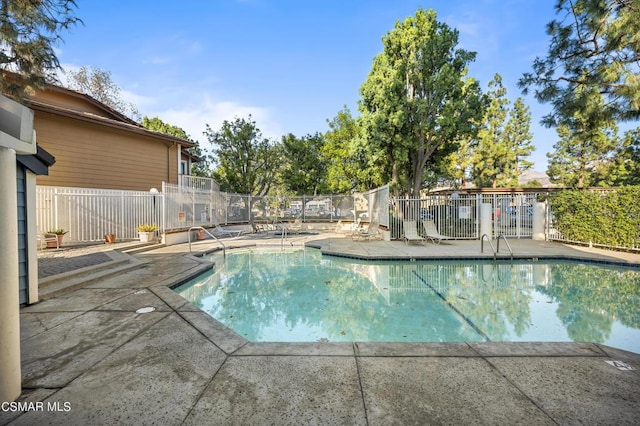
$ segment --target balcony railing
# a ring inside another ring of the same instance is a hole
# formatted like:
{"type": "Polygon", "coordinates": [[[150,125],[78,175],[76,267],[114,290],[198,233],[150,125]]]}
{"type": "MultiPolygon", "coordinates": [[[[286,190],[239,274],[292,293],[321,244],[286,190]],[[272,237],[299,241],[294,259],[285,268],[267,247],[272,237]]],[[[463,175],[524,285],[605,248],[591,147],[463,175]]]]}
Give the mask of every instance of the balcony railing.
{"type": "Polygon", "coordinates": [[[209,178],[196,176],[186,175],[179,175],[179,186],[184,189],[188,189],[198,191],[215,191],[219,190],[219,186],[213,179],[209,178]]]}

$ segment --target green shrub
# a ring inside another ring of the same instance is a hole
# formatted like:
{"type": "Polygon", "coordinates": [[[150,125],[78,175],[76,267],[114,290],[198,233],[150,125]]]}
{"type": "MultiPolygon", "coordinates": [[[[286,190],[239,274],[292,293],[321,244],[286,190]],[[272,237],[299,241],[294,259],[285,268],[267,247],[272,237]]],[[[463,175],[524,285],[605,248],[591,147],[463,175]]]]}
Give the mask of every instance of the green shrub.
{"type": "Polygon", "coordinates": [[[552,194],[550,200],[551,210],[555,220],[555,228],[569,240],[624,247],[640,247],[640,186],[627,186],[614,191],[604,192],[595,192],[587,190],[577,190],[563,191],[552,194]]]}

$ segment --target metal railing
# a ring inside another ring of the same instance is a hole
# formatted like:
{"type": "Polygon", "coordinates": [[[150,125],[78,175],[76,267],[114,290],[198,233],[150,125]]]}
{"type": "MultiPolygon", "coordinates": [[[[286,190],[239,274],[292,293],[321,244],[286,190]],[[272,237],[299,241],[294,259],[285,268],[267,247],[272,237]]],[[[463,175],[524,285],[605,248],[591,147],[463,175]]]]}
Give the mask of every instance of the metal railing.
{"type": "Polygon", "coordinates": [[[489,243],[492,249],[492,250],[494,257],[494,261],[497,259],[496,250],[492,242],[492,241],[488,235],[489,234],[482,234],[481,239],[481,253],[484,253],[484,242],[485,238],[489,243]]]}
{"type": "Polygon", "coordinates": [[[496,250],[498,254],[500,250],[500,239],[503,239],[505,242],[509,250],[511,258],[512,261],[513,259],[513,252],[508,241],[504,235],[503,234],[499,234],[497,238],[497,248],[496,250]]]}
{"type": "Polygon", "coordinates": [[[479,239],[482,232],[480,228],[481,220],[482,204],[490,205],[490,216],[491,230],[490,237],[494,238],[502,233],[505,237],[526,238],[532,237],[533,231],[533,207],[547,192],[518,193],[513,191],[492,193],[465,193],[437,194],[424,196],[417,198],[390,198],[390,227],[392,240],[401,238],[402,234],[401,225],[404,218],[419,221],[432,221],[440,233],[448,239],[479,239]]]}
{"type": "Polygon", "coordinates": [[[201,230],[203,231],[210,236],[217,242],[222,246],[223,252],[223,254],[226,258],[226,246],[213,234],[203,227],[199,226],[194,226],[196,227],[190,227],[188,231],[189,252],[192,252],[191,241],[191,239],[192,231],[197,230],[201,230]]]}
{"type": "Polygon", "coordinates": [[[481,237],[481,253],[484,253],[484,243],[485,239],[488,241],[492,249],[494,257],[494,261],[497,260],[497,255],[500,251],[500,239],[504,240],[510,252],[511,260],[513,260],[513,252],[511,248],[509,243],[504,235],[500,234],[497,238],[497,247],[494,247],[493,243],[488,234],[483,234],[481,237]]]}

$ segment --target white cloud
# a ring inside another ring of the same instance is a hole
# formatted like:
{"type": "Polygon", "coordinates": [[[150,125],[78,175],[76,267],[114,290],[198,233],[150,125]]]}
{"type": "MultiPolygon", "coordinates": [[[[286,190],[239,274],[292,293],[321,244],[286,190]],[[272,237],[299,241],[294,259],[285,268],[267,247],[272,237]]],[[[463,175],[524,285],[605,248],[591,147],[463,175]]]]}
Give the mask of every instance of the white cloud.
{"type": "Polygon", "coordinates": [[[155,104],[157,102],[154,98],[137,94],[133,92],[126,90],[120,89],[120,96],[123,100],[132,104],[140,110],[144,110],[148,106],[155,104]]]}
{"type": "Polygon", "coordinates": [[[246,105],[233,101],[220,101],[212,100],[208,95],[203,98],[196,102],[192,102],[187,105],[169,108],[164,110],[158,110],[152,114],[159,117],[164,122],[183,128],[191,138],[200,142],[203,147],[207,148],[206,138],[203,134],[207,124],[215,131],[220,128],[224,120],[232,121],[237,117],[247,119],[250,114],[263,136],[272,139],[279,139],[283,133],[281,125],[273,119],[270,108],[246,105]]]}

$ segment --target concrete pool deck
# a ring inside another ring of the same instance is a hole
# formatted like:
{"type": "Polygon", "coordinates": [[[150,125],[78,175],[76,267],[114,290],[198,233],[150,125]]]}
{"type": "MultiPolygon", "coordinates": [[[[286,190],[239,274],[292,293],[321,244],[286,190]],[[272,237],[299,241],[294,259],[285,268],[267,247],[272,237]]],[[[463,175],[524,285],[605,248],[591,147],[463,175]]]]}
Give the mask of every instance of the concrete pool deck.
{"type": "MultiPolygon", "coordinates": [[[[175,294],[169,287],[211,267],[207,262],[190,254],[186,244],[161,248],[130,256],[135,267],[98,279],[87,280],[87,284],[45,301],[21,309],[21,328],[23,393],[18,401],[34,403],[28,412],[0,409],[0,425],[81,424],[372,424],[637,424],[640,417],[640,355],[592,343],[265,343],[250,343],[175,294]],[[606,361],[620,361],[636,369],[622,370],[606,361]],[[143,307],[154,307],[153,313],[135,313],[143,307]]],[[[447,241],[440,245],[406,245],[400,242],[354,242],[344,236],[323,234],[288,237],[251,236],[223,240],[227,246],[311,244],[331,253],[372,258],[390,258],[399,255],[410,258],[493,257],[490,247],[482,256],[479,241],[447,241]]],[[[509,240],[516,257],[577,257],[603,261],[640,264],[640,255],[526,240],[509,240]]],[[[67,265],[61,281],[71,280],[74,269],[88,275],[92,255],[113,247],[103,246],[43,253],[42,259],[56,257],[67,265]]],[[[208,252],[218,245],[207,241],[192,245],[195,252],[208,252]]],[[[108,266],[111,260],[93,259],[108,266]]]]}

